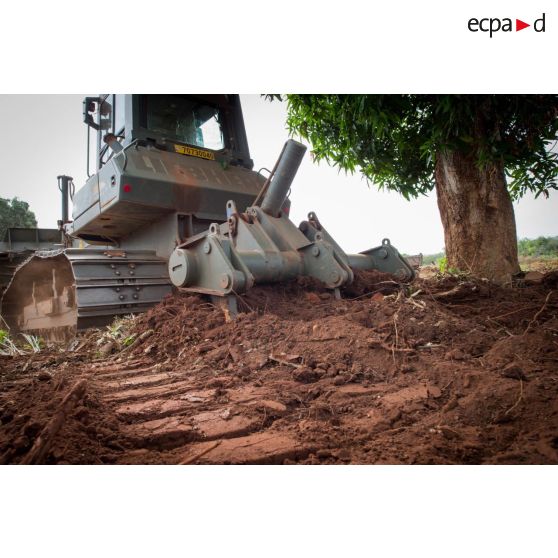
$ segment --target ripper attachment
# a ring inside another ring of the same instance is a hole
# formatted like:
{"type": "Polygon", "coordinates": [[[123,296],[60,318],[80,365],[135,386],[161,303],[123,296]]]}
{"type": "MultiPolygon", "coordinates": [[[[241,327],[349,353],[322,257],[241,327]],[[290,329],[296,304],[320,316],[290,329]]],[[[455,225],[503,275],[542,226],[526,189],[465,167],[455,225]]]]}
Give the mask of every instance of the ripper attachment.
{"type": "Polygon", "coordinates": [[[228,201],[226,207],[228,220],[222,224],[212,223],[207,231],[192,237],[175,249],[169,258],[169,273],[172,283],[187,290],[221,297],[244,293],[256,284],[282,282],[301,276],[312,277],[319,280],[328,288],[336,290],[352,282],[354,276],[353,269],[376,270],[392,273],[404,282],[413,279],[414,271],[386,238],[380,246],[355,255],[346,254],[324,228],[313,212],[298,228],[290,220],[284,208],[290,188],[307,147],[290,139],[285,145],[271,177],[264,185],[254,205],[241,214],[233,201],[228,201]]]}

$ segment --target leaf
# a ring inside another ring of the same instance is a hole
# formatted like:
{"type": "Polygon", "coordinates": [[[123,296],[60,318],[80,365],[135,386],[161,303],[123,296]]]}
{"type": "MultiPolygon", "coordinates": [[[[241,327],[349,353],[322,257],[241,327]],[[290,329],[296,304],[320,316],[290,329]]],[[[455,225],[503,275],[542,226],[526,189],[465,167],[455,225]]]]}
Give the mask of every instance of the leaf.
{"type": "Polygon", "coordinates": [[[437,153],[443,150],[460,151],[474,157],[480,169],[492,163],[504,164],[508,174],[510,195],[516,200],[531,190],[536,196],[558,188],[558,155],[550,150],[558,134],[558,95],[305,95],[289,94],[281,97],[287,102],[287,125],[290,133],[310,142],[316,162],[324,161],[349,173],[359,172],[369,181],[381,188],[399,192],[407,199],[429,193],[434,187],[434,172],[437,153]]]}

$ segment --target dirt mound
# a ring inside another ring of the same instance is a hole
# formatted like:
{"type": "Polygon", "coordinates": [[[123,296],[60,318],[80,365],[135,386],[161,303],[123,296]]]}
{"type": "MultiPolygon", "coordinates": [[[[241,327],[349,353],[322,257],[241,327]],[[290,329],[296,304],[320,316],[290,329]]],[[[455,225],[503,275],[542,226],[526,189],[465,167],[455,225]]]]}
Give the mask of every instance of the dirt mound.
{"type": "Polygon", "coordinates": [[[19,374],[11,374],[11,378],[2,377],[3,392],[0,401],[0,463],[55,463],[94,464],[111,462],[110,452],[118,447],[119,424],[104,413],[101,397],[90,389],[86,378],[79,386],[77,377],[82,376],[67,368],[59,369],[48,365],[36,371],[19,374]],[[64,403],[69,398],[70,406],[64,403]]]}
{"type": "Polygon", "coordinates": [[[134,342],[116,354],[92,363],[93,351],[38,356],[31,365],[21,358],[6,360],[1,400],[0,454],[4,462],[25,462],[39,439],[51,437],[42,462],[206,463],[558,463],[558,411],[556,365],[558,361],[558,296],[545,282],[504,289],[485,282],[454,278],[418,280],[410,286],[401,285],[381,273],[360,274],[339,300],[320,286],[308,280],[256,288],[238,301],[242,312],[232,321],[228,312],[197,295],[177,292],[134,321],[134,342]],[[64,413],[64,399],[84,379],[83,395],[64,413]],[[52,424],[64,420],[52,436],[52,424]]]}

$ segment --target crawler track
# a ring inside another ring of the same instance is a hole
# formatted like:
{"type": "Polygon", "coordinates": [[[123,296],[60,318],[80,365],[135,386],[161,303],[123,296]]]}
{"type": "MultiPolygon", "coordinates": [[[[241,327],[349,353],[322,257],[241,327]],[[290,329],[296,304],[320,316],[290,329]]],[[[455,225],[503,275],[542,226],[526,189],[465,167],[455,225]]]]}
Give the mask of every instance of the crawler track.
{"type": "Polygon", "coordinates": [[[1,306],[2,315],[12,330],[33,333],[52,339],[63,339],[82,329],[102,326],[111,322],[116,316],[145,311],[158,302],[171,291],[166,262],[152,252],[93,249],[87,248],[37,252],[18,267],[4,293],[1,306]]]}

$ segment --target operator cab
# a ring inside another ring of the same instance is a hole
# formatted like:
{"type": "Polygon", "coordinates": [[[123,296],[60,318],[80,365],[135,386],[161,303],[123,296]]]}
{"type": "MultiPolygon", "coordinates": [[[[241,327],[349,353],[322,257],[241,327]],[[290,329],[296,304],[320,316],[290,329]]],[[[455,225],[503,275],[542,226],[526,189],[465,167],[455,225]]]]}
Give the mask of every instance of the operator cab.
{"type": "Polygon", "coordinates": [[[211,223],[221,223],[227,220],[226,203],[232,199],[242,211],[253,203],[264,182],[263,176],[253,171],[253,163],[250,157],[239,95],[193,95],[109,94],[96,97],[87,97],[84,101],[84,120],[88,127],[88,181],[73,196],[72,223],[67,224],[65,229],[68,235],[92,244],[112,245],[120,248],[156,250],[158,255],[167,257],[175,246],[175,242],[207,230],[211,223]]]}
{"type": "MultiPolygon", "coordinates": [[[[84,122],[97,133],[94,157],[88,157],[88,175],[90,175],[91,159],[95,159],[95,168],[98,172],[117,151],[135,142],[144,145],[150,145],[162,150],[183,153],[187,147],[202,149],[213,153],[213,159],[252,170],[253,166],[248,147],[240,102],[238,95],[194,95],[172,94],[168,95],[146,94],[135,95],[111,94],[97,97],[87,97],[84,101],[84,122]]],[[[88,131],[88,154],[92,147],[88,131]]]]}

